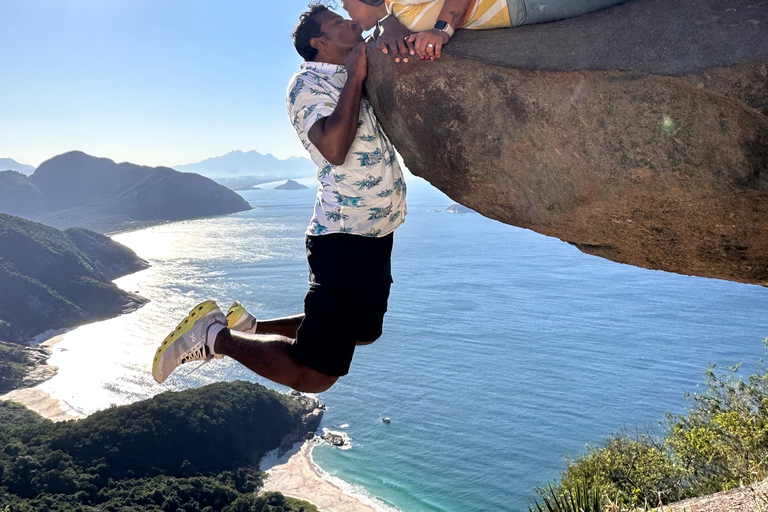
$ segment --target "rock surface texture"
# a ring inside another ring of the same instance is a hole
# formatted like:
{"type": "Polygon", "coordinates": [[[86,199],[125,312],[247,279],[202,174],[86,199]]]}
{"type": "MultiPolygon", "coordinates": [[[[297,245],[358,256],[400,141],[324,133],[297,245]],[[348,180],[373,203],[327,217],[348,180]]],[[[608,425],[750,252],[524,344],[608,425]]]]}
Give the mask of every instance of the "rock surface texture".
{"type": "Polygon", "coordinates": [[[768,2],[757,0],[632,0],[617,7],[560,22],[491,31],[459,30],[438,61],[398,63],[370,46],[367,94],[385,130],[409,168],[459,202],[491,218],[565,240],[587,253],[646,268],[768,286],[768,2]]]}

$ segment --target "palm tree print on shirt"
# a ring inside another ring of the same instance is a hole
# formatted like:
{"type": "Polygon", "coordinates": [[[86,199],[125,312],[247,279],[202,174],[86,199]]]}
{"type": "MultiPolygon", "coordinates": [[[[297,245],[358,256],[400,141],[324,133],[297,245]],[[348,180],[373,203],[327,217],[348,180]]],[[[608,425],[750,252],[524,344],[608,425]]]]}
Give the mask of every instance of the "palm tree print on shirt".
{"type": "Polygon", "coordinates": [[[365,190],[370,189],[380,184],[383,179],[384,178],[380,176],[375,178],[372,174],[368,174],[365,179],[355,182],[354,185],[358,187],[358,190],[365,190]]]}
{"type": "Polygon", "coordinates": [[[388,207],[384,208],[374,207],[368,209],[370,213],[369,214],[368,221],[376,220],[387,217],[391,215],[393,206],[391,203],[388,207]]]}
{"type": "Polygon", "coordinates": [[[289,94],[289,98],[291,105],[294,105],[297,97],[299,93],[304,86],[304,82],[300,77],[294,85],[289,94]]]}
{"type": "Polygon", "coordinates": [[[353,154],[358,155],[358,160],[361,167],[366,167],[375,165],[381,162],[383,156],[380,149],[378,147],[375,151],[371,152],[356,152],[353,154]]]}
{"type": "Polygon", "coordinates": [[[316,221],[313,221],[312,225],[310,227],[310,232],[314,235],[320,235],[326,232],[327,231],[327,227],[320,224],[316,221]]]}
{"type": "Polygon", "coordinates": [[[362,197],[356,196],[348,196],[340,194],[338,191],[333,191],[333,195],[334,194],[338,203],[343,206],[358,207],[364,206],[362,201],[362,197]]]}
{"type": "Polygon", "coordinates": [[[394,183],[394,188],[397,195],[402,195],[402,193],[406,190],[406,186],[404,181],[403,178],[398,178],[394,183]]]}
{"type": "Polygon", "coordinates": [[[340,207],[333,210],[325,212],[325,215],[328,220],[334,222],[338,222],[342,220],[349,220],[349,215],[342,213],[341,209],[340,207]]]}

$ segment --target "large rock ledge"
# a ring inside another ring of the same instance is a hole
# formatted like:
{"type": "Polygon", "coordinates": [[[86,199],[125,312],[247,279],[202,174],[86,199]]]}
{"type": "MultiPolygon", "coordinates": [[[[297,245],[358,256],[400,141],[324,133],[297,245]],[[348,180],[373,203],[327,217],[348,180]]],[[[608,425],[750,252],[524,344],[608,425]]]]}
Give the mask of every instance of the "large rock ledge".
{"type": "Polygon", "coordinates": [[[749,0],[631,0],[624,5],[561,22],[492,31],[459,31],[439,61],[400,64],[370,47],[367,94],[385,130],[413,173],[425,178],[455,200],[491,218],[565,240],[585,252],[640,267],[768,286],[768,3],[749,0]]]}

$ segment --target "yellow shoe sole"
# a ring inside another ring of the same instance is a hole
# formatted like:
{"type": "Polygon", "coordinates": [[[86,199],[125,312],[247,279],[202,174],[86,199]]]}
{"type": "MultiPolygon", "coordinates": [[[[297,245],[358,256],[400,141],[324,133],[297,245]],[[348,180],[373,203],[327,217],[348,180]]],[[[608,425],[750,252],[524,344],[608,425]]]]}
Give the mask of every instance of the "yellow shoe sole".
{"type": "Polygon", "coordinates": [[[161,345],[157,350],[153,363],[153,375],[156,375],[157,367],[161,357],[165,351],[171,344],[189,331],[193,326],[197,319],[204,316],[213,310],[219,308],[214,300],[209,300],[201,303],[194,307],[189,313],[178,325],[164,340],[161,345]]]}

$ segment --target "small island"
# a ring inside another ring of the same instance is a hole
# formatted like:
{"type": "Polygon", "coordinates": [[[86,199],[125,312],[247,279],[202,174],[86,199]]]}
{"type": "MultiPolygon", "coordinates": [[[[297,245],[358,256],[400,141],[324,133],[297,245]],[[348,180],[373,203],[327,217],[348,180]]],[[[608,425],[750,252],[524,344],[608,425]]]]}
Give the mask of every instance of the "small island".
{"type": "Polygon", "coordinates": [[[444,210],[448,213],[456,213],[460,214],[469,213],[474,213],[475,211],[463,205],[458,203],[454,203],[444,210]]]}
{"type": "Polygon", "coordinates": [[[296,190],[307,189],[308,187],[297,182],[295,180],[289,179],[283,184],[275,187],[275,190],[296,190]]]}

